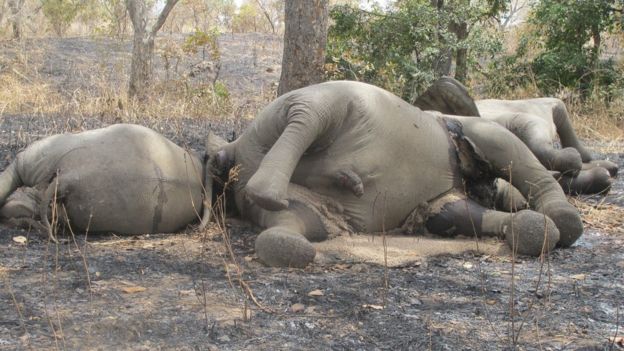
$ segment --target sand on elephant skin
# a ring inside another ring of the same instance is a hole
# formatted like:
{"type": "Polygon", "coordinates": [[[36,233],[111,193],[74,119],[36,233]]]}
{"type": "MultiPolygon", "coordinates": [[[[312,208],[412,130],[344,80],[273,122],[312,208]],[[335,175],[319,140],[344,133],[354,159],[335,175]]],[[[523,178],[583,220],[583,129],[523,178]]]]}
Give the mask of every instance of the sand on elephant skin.
{"type": "MultiPolygon", "coordinates": [[[[504,241],[491,238],[483,238],[476,240],[472,238],[446,238],[422,236],[386,235],[387,266],[392,267],[408,266],[412,263],[421,261],[423,258],[443,254],[459,254],[472,251],[490,255],[506,256],[510,254],[510,250],[504,241]]],[[[383,236],[378,234],[371,234],[342,235],[332,239],[314,244],[317,251],[316,262],[321,263],[341,260],[371,263],[385,265],[384,253],[383,236]]]]}

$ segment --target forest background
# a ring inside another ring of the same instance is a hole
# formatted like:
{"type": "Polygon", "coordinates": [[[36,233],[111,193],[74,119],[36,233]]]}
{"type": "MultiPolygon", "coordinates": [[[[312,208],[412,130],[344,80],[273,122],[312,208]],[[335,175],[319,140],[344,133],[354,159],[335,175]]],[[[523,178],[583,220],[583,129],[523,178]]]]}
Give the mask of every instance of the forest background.
{"type": "MultiPolygon", "coordinates": [[[[183,0],[176,1],[97,0],[0,0],[0,36],[4,54],[0,56],[0,114],[106,115],[126,122],[142,116],[158,117],[251,118],[262,105],[276,97],[277,79],[250,89],[239,89],[223,78],[221,56],[225,43],[234,41],[242,33],[267,33],[252,47],[255,66],[261,55],[281,50],[284,27],[285,2],[278,0],[183,0]],[[100,59],[100,65],[89,67],[81,75],[95,84],[75,87],[70,91],[51,83],[45,74],[46,38],[89,40],[100,59]],[[133,48],[133,58],[140,43],[149,43],[153,46],[147,53],[152,77],[137,86],[134,59],[116,60],[111,54],[110,65],[101,64],[111,46],[133,48]]],[[[369,82],[389,90],[409,101],[415,99],[437,76],[450,75],[465,83],[477,98],[518,98],[555,95],[565,100],[571,110],[577,130],[585,138],[617,140],[624,136],[624,57],[622,53],[624,0],[413,0],[383,1],[333,0],[313,2],[328,10],[327,43],[324,53],[323,79],[349,79],[369,82]]],[[[279,64],[265,68],[267,73],[280,72],[279,64]]]]}

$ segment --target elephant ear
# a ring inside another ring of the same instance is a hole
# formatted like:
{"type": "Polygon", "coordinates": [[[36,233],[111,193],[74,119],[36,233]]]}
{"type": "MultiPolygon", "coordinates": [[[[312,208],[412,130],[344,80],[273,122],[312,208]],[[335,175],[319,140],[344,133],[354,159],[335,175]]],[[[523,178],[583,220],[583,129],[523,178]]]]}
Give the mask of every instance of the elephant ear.
{"type": "Polygon", "coordinates": [[[205,144],[204,167],[204,179],[203,186],[204,190],[203,199],[203,211],[199,229],[204,229],[211,219],[214,178],[223,176],[224,161],[226,157],[226,153],[223,151],[223,147],[228,144],[227,141],[210,131],[208,134],[205,144]]]}
{"type": "Polygon", "coordinates": [[[438,111],[444,114],[464,116],[472,116],[479,117],[480,115],[473,98],[470,96],[466,87],[458,81],[450,77],[442,77],[434,82],[428,89],[413,102],[413,104],[423,110],[431,110],[438,111]]]}

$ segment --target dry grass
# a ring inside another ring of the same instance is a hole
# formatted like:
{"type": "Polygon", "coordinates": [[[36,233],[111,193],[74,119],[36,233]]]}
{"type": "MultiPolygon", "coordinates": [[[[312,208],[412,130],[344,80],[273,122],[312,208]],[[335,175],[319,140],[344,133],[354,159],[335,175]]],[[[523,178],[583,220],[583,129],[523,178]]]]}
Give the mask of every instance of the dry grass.
{"type": "MultiPolygon", "coordinates": [[[[584,102],[573,102],[567,104],[576,133],[583,139],[597,140],[602,142],[606,142],[614,146],[619,144],[620,152],[624,141],[624,98],[620,97],[619,99],[609,104],[603,101],[591,100],[584,102]]],[[[603,150],[607,152],[610,150],[603,150]]]]}
{"type": "MultiPolygon", "coordinates": [[[[98,57],[96,62],[89,58],[70,58],[71,67],[53,68],[66,62],[57,63],[50,59],[51,49],[44,44],[38,48],[33,48],[34,44],[0,42],[0,48],[3,52],[0,56],[0,115],[61,115],[69,117],[91,116],[104,117],[108,120],[116,122],[132,122],[150,117],[177,118],[198,118],[216,120],[232,118],[248,118],[254,116],[258,109],[274,98],[275,92],[271,90],[263,91],[252,97],[240,97],[233,94],[220,82],[214,84],[210,81],[197,82],[181,75],[168,79],[161,78],[157,67],[150,93],[141,102],[129,99],[127,95],[129,59],[125,53],[95,53],[98,57]],[[59,71],[50,73],[55,68],[59,71]]],[[[60,60],[68,60],[64,56],[60,60]]]]}
{"type": "Polygon", "coordinates": [[[594,203],[587,201],[585,201],[581,198],[570,198],[572,202],[581,214],[583,220],[589,228],[599,230],[604,233],[619,235],[624,234],[624,209],[620,206],[603,203],[594,203]]]}

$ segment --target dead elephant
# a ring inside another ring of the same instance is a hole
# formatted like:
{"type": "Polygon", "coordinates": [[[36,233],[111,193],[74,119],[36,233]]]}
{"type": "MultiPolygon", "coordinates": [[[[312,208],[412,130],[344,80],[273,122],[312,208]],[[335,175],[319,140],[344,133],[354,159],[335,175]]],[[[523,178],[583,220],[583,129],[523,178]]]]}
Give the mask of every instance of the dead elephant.
{"type": "Polygon", "coordinates": [[[204,174],[203,159],[185,150],[149,128],[136,125],[121,124],[75,134],[61,134],[48,137],[34,143],[18,154],[16,158],[0,176],[0,216],[11,221],[28,220],[39,215],[45,225],[49,228],[50,204],[58,205],[59,219],[68,219],[72,229],[77,231],[106,232],[129,234],[172,232],[180,229],[201,216],[204,193],[204,174]],[[27,187],[26,196],[20,198],[8,197],[19,187],[27,187]]]}
{"type": "Polygon", "coordinates": [[[293,91],[278,98],[263,110],[237,141],[220,146],[213,166],[215,174],[226,174],[231,165],[239,165],[238,180],[234,186],[235,203],[243,216],[265,228],[256,241],[256,253],[263,262],[277,266],[304,266],[313,260],[316,251],[309,241],[319,241],[346,231],[376,232],[398,228],[414,229],[420,227],[438,234],[472,234],[501,237],[516,243],[520,253],[535,255],[558,244],[564,247],[572,245],[582,233],[583,227],[578,211],[569,204],[560,186],[520,140],[507,130],[492,122],[477,118],[461,117],[442,117],[424,112],[383,89],[357,82],[328,82],[293,91]],[[491,187],[497,177],[507,179],[528,199],[531,210],[523,210],[514,215],[489,209],[477,189],[491,187]]]}
{"type": "Polygon", "coordinates": [[[414,104],[422,109],[438,111],[448,115],[477,116],[495,122],[506,128],[524,142],[538,159],[558,180],[565,192],[573,194],[591,193],[605,193],[609,191],[613,178],[617,175],[618,169],[617,165],[607,160],[595,160],[575,134],[565,104],[558,98],[538,98],[519,100],[503,100],[491,99],[474,101],[462,84],[450,77],[443,77],[434,82],[431,87],[415,100],[414,104]],[[558,149],[554,145],[559,138],[562,148],[558,149]]]}

